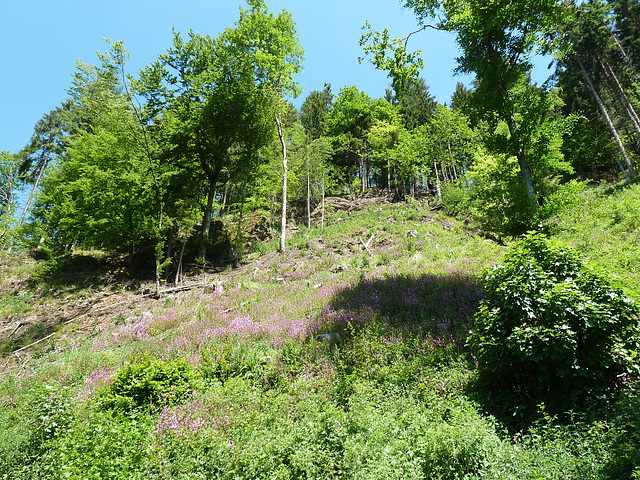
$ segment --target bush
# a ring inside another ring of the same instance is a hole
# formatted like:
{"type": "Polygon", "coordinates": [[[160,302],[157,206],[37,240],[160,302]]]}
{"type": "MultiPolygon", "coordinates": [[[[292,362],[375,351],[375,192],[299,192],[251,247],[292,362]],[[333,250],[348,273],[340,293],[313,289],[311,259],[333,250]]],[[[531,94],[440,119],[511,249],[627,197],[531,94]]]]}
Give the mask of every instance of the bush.
{"type": "Polygon", "coordinates": [[[477,152],[472,166],[467,174],[471,187],[469,192],[471,212],[484,229],[502,236],[517,235],[524,233],[533,226],[533,212],[527,200],[526,189],[521,177],[517,159],[506,155],[493,155],[477,152]]]}
{"type": "Polygon", "coordinates": [[[558,407],[569,401],[605,396],[628,379],[638,377],[638,320],[639,306],[603,275],[585,266],[581,258],[564,246],[547,241],[542,234],[529,234],[514,245],[502,265],[494,266],[485,277],[484,286],[487,296],[476,315],[468,343],[475,351],[483,378],[495,385],[501,383],[512,391],[538,401],[547,401],[558,407]]]}
{"type": "Polygon", "coordinates": [[[144,355],[140,360],[126,365],[116,374],[111,384],[100,401],[102,408],[123,411],[127,411],[137,408],[150,405],[163,406],[176,404],[192,391],[192,384],[194,376],[191,366],[183,359],[172,361],[157,360],[144,355]]]}

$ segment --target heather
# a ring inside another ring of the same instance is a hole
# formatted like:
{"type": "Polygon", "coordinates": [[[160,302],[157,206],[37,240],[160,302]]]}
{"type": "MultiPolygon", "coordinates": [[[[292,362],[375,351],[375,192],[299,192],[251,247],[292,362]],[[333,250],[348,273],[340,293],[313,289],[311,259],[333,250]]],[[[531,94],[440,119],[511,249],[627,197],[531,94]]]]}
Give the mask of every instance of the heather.
{"type": "MultiPolygon", "coordinates": [[[[481,363],[486,359],[469,343],[470,329],[489,296],[483,281],[488,267],[501,265],[514,243],[508,239],[503,246],[457,220],[429,209],[428,204],[415,201],[329,215],[324,226],[296,232],[286,253],[277,252],[273,243],[256,244],[241,263],[207,276],[207,284],[222,284],[214,290],[200,285],[147,301],[137,297],[97,316],[62,325],[54,336],[13,356],[5,356],[0,392],[0,479],[62,478],[97,479],[312,478],[404,479],[413,478],[629,478],[638,473],[639,445],[637,378],[626,376],[604,394],[559,407],[520,385],[485,378],[481,363]],[[338,333],[340,341],[329,343],[316,335],[338,333]],[[373,235],[367,251],[362,244],[373,235]]],[[[582,226],[571,223],[580,205],[553,218],[545,230],[572,243],[586,260],[619,276],[617,283],[632,298],[638,271],[626,270],[609,250],[589,246],[587,227],[597,221],[582,210],[582,226]]],[[[622,220],[591,234],[631,243],[637,223],[620,208],[622,220]]],[[[607,201],[617,205],[635,189],[599,191],[587,199],[595,216],[607,201]]],[[[80,300],[99,293],[51,284],[50,289],[80,300]]]]}

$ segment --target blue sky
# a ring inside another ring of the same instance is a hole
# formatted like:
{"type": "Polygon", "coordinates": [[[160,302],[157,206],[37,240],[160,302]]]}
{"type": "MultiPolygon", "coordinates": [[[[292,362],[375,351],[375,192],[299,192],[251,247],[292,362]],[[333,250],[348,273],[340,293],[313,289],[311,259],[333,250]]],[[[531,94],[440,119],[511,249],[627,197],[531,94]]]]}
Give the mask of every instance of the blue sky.
{"type": "MultiPolygon", "coordinates": [[[[172,27],[186,34],[191,29],[199,33],[215,36],[225,28],[232,27],[239,16],[239,6],[247,7],[244,0],[115,0],[105,1],[69,0],[3,0],[0,7],[0,149],[16,153],[27,143],[38,119],[61,103],[66,97],[76,59],[97,64],[96,51],[105,51],[107,47],[104,37],[124,41],[132,56],[127,69],[133,74],[152,62],[171,45],[172,27]]],[[[343,86],[356,85],[374,98],[383,96],[389,82],[385,73],[376,71],[368,62],[358,63],[357,58],[363,54],[357,43],[366,20],[376,29],[388,28],[392,36],[404,36],[417,28],[413,13],[402,8],[399,0],[266,0],[269,9],[275,13],[285,9],[292,13],[305,54],[304,70],[297,78],[304,91],[296,102],[297,106],[311,90],[321,90],[325,82],[331,83],[333,92],[338,93],[343,86]]],[[[468,83],[468,78],[453,77],[457,51],[453,35],[442,32],[426,31],[411,38],[410,48],[423,50],[425,68],[422,75],[439,102],[448,102],[457,82],[468,83]]]]}

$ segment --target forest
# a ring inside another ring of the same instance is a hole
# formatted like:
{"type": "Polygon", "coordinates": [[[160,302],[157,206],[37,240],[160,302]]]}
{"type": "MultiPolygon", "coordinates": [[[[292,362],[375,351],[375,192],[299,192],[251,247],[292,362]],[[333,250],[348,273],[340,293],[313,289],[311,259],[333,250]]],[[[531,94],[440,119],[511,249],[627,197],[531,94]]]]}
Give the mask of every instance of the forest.
{"type": "Polygon", "coordinates": [[[29,143],[17,155],[3,152],[2,193],[2,241],[5,249],[14,242],[27,247],[39,244],[57,254],[81,246],[122,254],[155,256],[158,280],[179,272],[180,263],[241,256],[249,240],[242,219],[263,212],[266,227],[281,231],[281,251],[286,245],[287,205],[296,206],[294,222],[311,226],[311,214],[324,196],[363,193],[368,189],[386,190],[399,198],[430,194],[451,213],[465,212],[486,230],[500,236],[522,234],[553,214],[560,204],[581,189],[581,179],[619,177],[631,182],[637,175],[635,166],[640,150],[640,118],[636,111],[639,77],[637,8],[630,2],[593,2],[576,5],[548,1],[528,7],[512,6],[507,12],[498,1],[488,7],[431,2],[407,2],[423,25],[456,33],[463,55],[458,60],[458,71],[476,75],[472,88],[459,84],[448,105],[437,104],[417,72],[422,63],[418,52],[407,51],[408,39],[390,39],[387,31],[365,30],[361,43],[365,56],[392,78],[385,98],[372,99],[356,86],[345,86],[336,94],[329,85],[306,96],[298,112],[287,99],[300,95],[294,76],[303,68],[304,53],[289,13],[271,14],[263,2],[250,2],[237,24],[216,36],[174,32],[173,46],[135,76],[127,71],[128,53],[122,41],[109,41],[109,50],[99,55],[100,66],[78,62],[67,99],[39,120],[29,143]],[[531,84],[532,55],[542,53],[554,56],[556,66],[554,75],[543,85],[531,84]],[[16,225],[13,205],[14,191],[22,182],[34,186],[27,223],[16,225]],[[233,213],[238,224],[236,232],[220,232],[214,219],[233,213]],[[427,25],[440,8],[439,24],[427,25]]]}
{"type": "Polygon", "coordinates": [[[360,40],[362,59],[389,75],[385,98],[372,98],[356,85],[308,92],[297,109],[292,102],[303,94],[295,76],[304,68],[304,53],[290,12],[271,13],[264,0],[247,0],[236,23],[215,35],[172,31],[172,46],[136,74],[128,69],[129,53],[123,41],[108,40],[97,65],[77,61],[67,97],[36,123],[31,138],[20,152],[0,152],[0,371],[0,478],[372,478],[640,478],[640,219],[640,4],[635,0],[402,0],[397,7],[412,10],[420,27],[398,39],[365,23],[360,40]],[[454,34],[460,51],[456,71],[474,76],[469,87],[459,82],[449,102],[437,103],[420,71],[430,71],[415,46],[426,28],[454,34]],[[535,56],[550,58],[550,76],[542,85],[531,81],[535,56]],[[16,211],[18,191],[28,191],[23,211],[16,211]]]}

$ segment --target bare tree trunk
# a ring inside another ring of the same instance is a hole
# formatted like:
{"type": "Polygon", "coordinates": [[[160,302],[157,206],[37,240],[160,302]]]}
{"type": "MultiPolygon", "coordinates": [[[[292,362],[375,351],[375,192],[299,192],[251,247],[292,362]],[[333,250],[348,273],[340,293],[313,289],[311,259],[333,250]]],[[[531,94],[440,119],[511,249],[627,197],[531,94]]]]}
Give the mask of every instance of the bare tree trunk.
{"type": "Polygon", "coordinates": [[[311,220],[310,199],[311,195],[310,178],[309,154],[309,145],[307,145],[306,154],[306,159],[307,181],[307,211],[308,229],[311,229],[311,220]]]}
{"type": "Polygon", "coordinates": [[[276,120],[278,132],[282,147],[283,159],[282,157],[283,173],[283,189],[281,225],[280,247],[280,251],[284,253],[286,245],[286,224],[287,216],[286,218],[287,204],[287,180],[288,172],[287,163],[286,142],[284,136],[281,120],[280,113],[276,114],[276,120]]]}
{"type": "Polygon", "coordinates": [[[620,155],[616,156],[616,162],[622,173],[627,183],[629,183],[632,181],[631,180],[627,172],[624,168],[620,160],[619,156],[620,155]]]}
{"type": "Polygon", "coordinates": [[[398,196],[399,192],[398,191],[398,182],[397,171],[395,166],[395,164],[393,168],[394,176],[394,184],[395,182],[394,188],[396,196],[398,196]]]}
{"type": "Polygon", "coordinates": [[[223,191],[222,207],[221,205],[222,210],[220,211],[224,212],[226,208],[227,204],[227,198],[229,186],[229,185],[230,182],[228,180],[225,184],[224,193],[223,191]]]}
{"type": "Polygon", "coordinates": [[[361,156],[360,162],[361,168],[360,166],[361,176],[361,194],[365,194],[366,173],[365,160],[365,156],[363,152],[361,156]]]}
{"type": "Polygon", "coordinates": [[[238,225],[236,234],[235,257],[237,262],[239,258],[238,254],[240,246],[240,240],[241,228],[243,220],[244,208],[246,197],[246,191],[248,183],[249,175],[248,172],[245,176],[245,180],[243,188],[241,207],[239,212],[238,225]]]}
{"type": "Polygon", "coordinates": [[[589,87],[614,137],[628,169],[630,173],[629,177],[634,178],[636,175],[635,170],[627,154],[624,146],[610,117],[587,72],[582,62],[578,56],[575,57],[589,87]]]}
{"type": "Polygon", "coordinates": [[[436,162],[434,159],[434,167],[436,179],[436,187],[438,202],[442,202],[442,195],[440,181],[436,162]]]}
{"type": "Polygon", "coordinates": [[[599,59],[600,66],[608,77],[612,80],[616,87],[616,95],[625,112],[629,118],[640,141],[640,119],[637,114],[633,105],[627,95],[624,89],[620,83],[613,69],[610,64],[599,59]]]}
{"type": "Polygon", "coordinates": [[[11,190],[4,195],[3,194],[8,209],[6,215],[7,220],[5,224],[4,228],[0,236],[1,241],[5,236],[9,230],[9,227],[12,221],[11,220],[13,214],[14,200],[14,185],[12,181],[8,188],[11,190]]]}
{"type": "Polygon", "coordinates": [[[325,205],[325,174],[323,169],[322,184],[322,206],[321,225],[323,229],[324,227],[325,205]]]}
{"type": "Polygon", "coordinates": [[[640,77],[634,67],[633,63],[626,52],[623,46],[619,41],[615,34],[609,29],[609,32],[613,38],[622,56],[625,61],[626,65],[630,70],[632,74],[638,82],[640,81],[640,77]]]}
{"type": "Polygon", "coordinates": [[[176,285],[184,283],[183,282],[182,271],[183,259],[187,241],[189,237],[185,235],[185,238],[184,238],[179,256],[177,268],[174,284],[176,285]]]}
{"type": "Polygon", "coordinates": [[[200,259],[203,263],[205,261],[207,244],[209,236],[213,206],[213,202],[215,194],[215,184],[212,182],[210,182],[206,208],[204,214],[202,230],[201,246],[200,251],[200,259]]]}
{"type": "Polygon", "coordinates": [[[388,193],[392,192],[391,191],[391,167],[390,158],[388,158],[387,167],[387,182],[388,180],[387,189],[388,193]]]}
{"type": "MultiPolygon", "coordinates": [[[[530,168],[528,164],[523,146],[519,144],[518,148],[517,157],[521,172],[521,175],[526,188],[526,195],[530,205],[533,209],[537,209],[539,206],[536,199],[536,191],[534,186],[530,168]]],[[[515,118],[512,114],[508,126],[512,138],[516,138],[518,129],[515,118]]]]}
{"type": "Polygon", "coordinates": [[[457,181],[458,177],[457,170],[455,166],[455,162],[452,153],[450,140],[447,140],[447,144],[449,156],[451,162],[451,166],[453,171],[453,179],[457,181]]]}
{"type": "MultiPolygon", "coordinates": [[[[160,298],[160,278],[162,266],[162,262],[161,262],[163,247],[164,242],[157,240],[156,246],[155,257],[155,294],[156,298],[160,298]]],[[[163,218],[163,208],[160,208],[158,222],[158,232],[162,232],[163,218]]]]}
{"type": "Polygon", "coordinates": [[[156,298],[160,298],[160,278],[162,266],[162,255],[164,248],[164,242],[161,238],[163,223],[164,202],[160,185],[156,176],[146,125],[142,118],[139,107],[141,106],[134,95],[130,93],[126,77],[126,74],[123,61],[120,66],[122,81],[129,102],[133,109],[142,132],[142,140],[134,133],[130,134],[137,142],[144,152],[149,165],[156,192],[156,198],[158,209],[158,217],[155,253],[155,294],[156,298]]]}
{"type": "MultiPolygon", "coordinates": [[[[49,162],[49,157],[43,162],[33,187],[30,193],[17,225],[16,228],[20,228],[23,223],[27,213],[36,191],[42,178],[44,172],[49,162]]],[[[8,247],[8,253],[11,253],[13,246],[13,242],[11,241],[8,247]]]]}
{"type": "Polygon", "coordinates": [[[441,168],[443,176],[444,183],[449,183],[452,181],[448,167],[444,161],[441,164],[441,168]]]}

